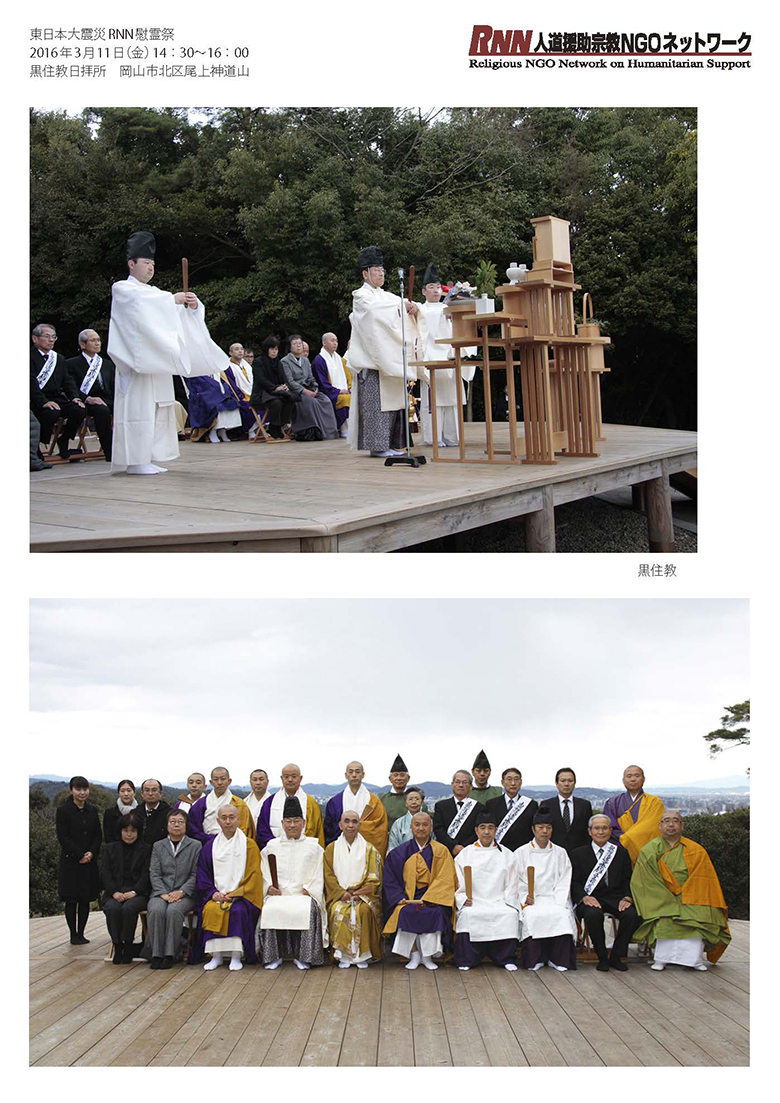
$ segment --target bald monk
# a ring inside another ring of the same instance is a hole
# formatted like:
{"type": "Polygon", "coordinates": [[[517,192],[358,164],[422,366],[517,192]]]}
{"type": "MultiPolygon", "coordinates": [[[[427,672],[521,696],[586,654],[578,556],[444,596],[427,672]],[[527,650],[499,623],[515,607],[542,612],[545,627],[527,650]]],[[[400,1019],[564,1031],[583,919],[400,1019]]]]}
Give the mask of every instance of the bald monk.
{"type": "Polygon", "coordinates": [[[354,964],[360,969],[366,968],[370,960],[382,958],[381,937],[382,914],[381,895],[382,859],[378,850],[362,836],[360,815],[355,811],[343,811],[339,824],[340,833],[337,839],[326,847],[324,857],[324,884],[332,954],[344,970],[354,964]]]}
{"type": "Polygon", "coordinates": [[[628,851],[632,864],[636,862],[639,852],[646,843],[659,835],[658,823],[664,811],[664,805],[660,798],[644,792],[644,771],[638,765],[630,765],[624,770],[623,777],[625,793],[610,798],[605,802],[603,813],[608,816],[612,825],[612,841],[620,844],[628,851]]]}
{"type": "Polygon", "coordinates": [[[257,817],[257,841],[261,850],[274,838],[281,838],[284,834],[282,825],[285,803],[288,798],[297,798],[301,807],[304,824],[302,835],[315,838],[324,849],[325,844],[322,817],[319,806],[314,798],[304,792],[302,785],[302,774],[299,766],[293,763],[289,763],[282,768],[281,776],[282,788],[271,798],[264,802],[257,817]]]}
{"type": "Polygon", "coordinates": [[[252,816],[245,802],[239,797],[233,795],[229,787],[232,780],[226,767],[219,766],[212,769],[210,779],[212,788],[203,801],[198,801],[192,804],[189,812],[188,833],[202,843],[219,832],[217,816],[220,808],[228,803],[236,808],[239,828],[248,838],[253,839],[255,834],[252,816]]]}
{"type": "Polygon", "coordinates": [[[340,823],[343,811],[356,811],[360,819],[360,834],[384,857],[387,848],[388,834],[388,818],[384,807],[379,798],[368,790],[363,783],[364,771],[362,764],[355,760],[347,765],[344,775],[348,785],[327,802],[324,821],[324,832],[326,846],[336,840],[341,832],[340,823]]]}

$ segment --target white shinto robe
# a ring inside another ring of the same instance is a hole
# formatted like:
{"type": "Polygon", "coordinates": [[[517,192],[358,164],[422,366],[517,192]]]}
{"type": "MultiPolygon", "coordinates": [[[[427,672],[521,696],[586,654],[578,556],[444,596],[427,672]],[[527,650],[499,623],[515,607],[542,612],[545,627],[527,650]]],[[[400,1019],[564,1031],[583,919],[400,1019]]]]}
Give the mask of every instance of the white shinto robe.
{"type": "Polygon", "coordinates": [[[257,829],[257,820],[261,809],[266,800],[271,799],[271,794],[267,792],[262,799],[258,799],[255,795],[253,790],[243,799],[249,809],[254,822],[255,830],[257,829]]]}
{"type": "Polygon", "coordinates": [[[324,946],[328,946],[327,916],[324,899],[323,850],[317,839],[303,835],[297,840],[289,839],[285,836],[271,840],[261,852],[261,865],[264,899],[260,920],[260,929],[308,930],[311,918],[311,899],[315,900],[320,910],[324,946]],[[268,896],[267,891],[273,884],[268,858],[272,854],[276,856],[278,881],[282,896],[268,896]],[[307,890],[308,896],[302,894],[303,889],[307,890]]]}
{"type": "Polygon", "coordinates": [[[173,294],[144,284],[131,276],[114,284],[107,351],[117,368],[114,407],[113,447],[111,473],[121,473],[129,466],[169,461],[179,456],[174,407],[173,375],[191,376],[212,374],[224,368],[224,353],[211,339],[205,324],[205,309],[200,301],[196,310],[175,303],[173,294]]]}
{"type": "Polygon", "coordinates": [[[496,846],[484,847],[478,842],[462,849],[454,858],[458,882],[455,898],[457,911],[456,933],[467,933],[472,942],[484,942],[518,937],[517,869],[513,853],[504,847],[496,846]],[[464,907],[466,896],[464,869],[467,865],[472,868],[472,906],[464,907]]]}
{"type": "Polygon", "coordinates": [[[528,895],[528,865],[535,868],[534,903],[520,911],[520,937],[543,938],[569,934],[576,939],[577,930],[575,917],[570,898],[571,863],[565,849],[550,843],[543,849],[533,841],[515,850],[515,859],[518,876],[518,899],[522,906],[528,895]]]}

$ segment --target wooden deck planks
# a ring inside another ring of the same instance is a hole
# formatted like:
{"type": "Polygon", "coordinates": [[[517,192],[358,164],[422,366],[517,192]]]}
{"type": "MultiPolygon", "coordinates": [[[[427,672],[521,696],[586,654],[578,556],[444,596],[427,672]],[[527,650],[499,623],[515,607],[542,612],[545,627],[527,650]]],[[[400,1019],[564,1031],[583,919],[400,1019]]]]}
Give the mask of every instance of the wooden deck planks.
{"type": "Polygon", "coordinates": [[[412,1020],[411,1001],[411,972],[402,967],[388,965],[383,967],[383,983],[378,1042],[378,1065],[385,1067],[409,1067],[415,1065],[415,1055],[412,1020]]]}
{"type": "MultiPolygon", "coordinates": [[[[377,1066],[379,1026],[379,1009],[381,1005],[383,972],[370,967],[363,970],[350,968],[349,973],[356,972],[355,984],[349,1009],[338,1065],[355,1067],[365,1066],[372,1067],[377,1066]]],[[[337,968],[335,972],[343,972],[337,968]]]]}
{"type": "Polygon", "coordinates": [[[290,971],[302,974],[302,979],[283,1018],[263,1061],[263,1066],[297,1066],[302,1058],[328,982],[330,969],[326,968],[302,971],[293,965],[284,970],[289,978],[290,971]]]}
{"type": "Polygon", "coordinates": [[[458,979],[470,1013],[466,1014],[464,1008],[456,1020],[460,1028],[459,1037],[454,1037],[450,1023],[450,1014],[442,998],[451,1050],[454,1064],[467,1066],[483,1064],[494,1066],[528,1066],[529,1062],[508,1022],[502,1007],[497,1002],[488,977],[483,969],[474,969],[465,974],[453,970],[444,970],[439,979],[440,993],[446,985],[447,976],[452,975],[458,979]]]}
{"type": "MultiPolygon", "coordinates": [[[[333,968],[330,972],[330,976],[307,1042],[300,1064],[304,1066],[334,1067],[338,1065],[358,971],[355,967],[348,970],[333,968]]],[[[362,1012],[380,1019],[375,1008],[362,1008],[362,1012]]]]}
{"type": "Polygon", "coordinates": [[[495,999],[502,1008],[508,1024],[521,1047],[528,1064],[532,1066],[564,1066],[566,1062],[550,1035],[548,1028],[544,1025],[522,988],[506,970],[486,970],[495,999]]]}

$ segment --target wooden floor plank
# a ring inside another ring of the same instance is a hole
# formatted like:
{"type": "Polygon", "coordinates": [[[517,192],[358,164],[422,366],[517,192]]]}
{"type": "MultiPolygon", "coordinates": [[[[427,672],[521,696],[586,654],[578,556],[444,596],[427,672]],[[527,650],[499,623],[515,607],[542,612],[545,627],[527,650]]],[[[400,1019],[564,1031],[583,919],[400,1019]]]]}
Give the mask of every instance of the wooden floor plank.
{"type": "MultiPolygon", "coordinates": [[[[484,968],[478,967],[465,974],[446,969],[445,974],[457,977],[461,982],[462,995],[454,983],[450,981],[450,987],[456,989],[461,1005],[456,1021],[460,1028],[457,1038],[452,1034],[450,1010],[442,994],[442,1002],[454,1063],[458,1065],[525,1066],[529,1063],[500,1005],[495,1001],[495,994],[484,968]],[[467,1003],[469,1014],[463,1004],[464,996],[467,1003]]],[[[445,987],[445,976],[437,974],[440,991],[445,987]]]]}
{"type": "MultiPolygon", "coordinates": [[[[70,962],[66,975],[63,970],[55,975],[56,983],[52,983],[48,990],[44,988],[35,992],[31,990],[30,1003],[30,1032],[36,1035],[50,1025],[65,1017],[74,1009],[116,981],[107,970],[105,963],[99,962],[90,962],[82,965],[70,962]]],[[[53,978],[48,977],[40,984],[44,985],[53,978]]]]}
{"type": "Polygon", "coordinates": [[[195,1011],[168,1040],[150,1062],[150,1066],[185,1066],[211,1032],[221,1023],[223,1016],[232,1014],[232,1006],[242,994],[249,979],[243,971],[231,973],[225,968],[204,973],[201,968],[199,991],[202,999],[195,1011]]]}
{"type": "Polygon", "coordinates": [[[452,1066],[453,1061],[448,1041],[446,1027],[438,994],[435,973],[421,966],[416,970],[411,971],[410,993],[414,1011],[413,1022],[414,1064],[419,1067],[438,1066],[452,1066]]]}
{"type": "Polygon", "coordinates": [[[232,1066],[261,1066],[278,1033],[281,1029],[285,1017],[307,974],[299,970],[292,964],[286,963],[277,969],[268,971],[276,980],[267,1000],[273,1006],[270,1014],[267,1006],[261,1006],[248,1024],[237,1044],[227,1059],[226,1064],[232,1066]]]}
{"type": "MultiPolygon", "coordinates": [[[[345,1033],[356,977],[359,971],[353,967],[348,970],[333,968],[330,972],[330,976],[300,1062],[301,1066],[337,1067],[345,1033]]],[[[379,1020],[378,1008],[373,1012],[379,1020]]],[[[378,971],[381,980],[381,967],[378,971]]]]}
{"type": "Polygon", "coordinates": [[[597,1054],[602,1062],[612,1067],[635,1066],[640,1065],[641,1061],[631,1050],[603,1017],[594,1015],[590,1005],[582,996],[572,982],[573,974],[561,973],[547,966],[536,975],[558,1001],[562,1008],[597,1054]]]}
{"type": "MultiPolygon", "coordinates": [[[[380,1009],[382,998],[382,969],[369,966],[366,970],[349,969],[357,974],[350,1004],[340,1056],[338,1062],[340,1066],[353,1067],[373,1067],[377,1065],[380,1009]]],[[[343,972],[339,968],[334,972],[343,972]]]]}
{"type": "Polygon", "coordinates": [[[243,985],[239,994],[230,1006],[230,1011],[218,1019],[214,1026],[188,1060],[188,1065],[203,1066],[221,1066],[227,1062],[237,1042],[261,1008],[272,1018],[275,1010],[267,1002],[276,982],[275,972],[262,969],[245,968],[241,975],[243,985]]]}
{"type": "MultiPolygon", "coordinates": [[[[173,980],[182,975],[191,981],[188,985],[182,980],[175,1001],[161,1005],[157,1016],[145,1031],[115,1053],[109,1061],[110,1065],[128,1067],[144,1067],[149,1065],[181,1027],[196,1013],[204,998],[204,974],[197,968],[175,967],[171,972],[173,980]]],[[[162,994],[167,995],[168,989],[167,985],[162,994]]]]}
{"type": "Polygon", "coordinates": [[[568,1065],[600,1065],[604,1064],[600,1056],[547,987],[539,974],[550,971],[546,968],[536,972],[520,969],[511,975],[539,1015],[568,1065]]]}
{"type": "Polygon", "coordinates": [[[545,1067],[552,1066],[565,1066],[566,1062],[547,1027],[541,1020],[522,988],[506,970],[495,969],[486,972],[496,1001],[500,1006],[510,1027],[522,1050],[529,1065],[545,1067]]]}
{"type": "Polygon", "coordinates": [[[302,1059],[329,977],[329,968],[319,968],[302,971],[293,966],[298,972],[303,974],[303,982],[299,987],[263,1061],[263,1066],[297,1066],[302,1059]]]}
{"type": "Polygon", "coordinates": [[[380,1024],[378,1043],[378,1065],[385,1067],[411,1067],[415,1065],[415,1056],[411,1004],[411,987],[412,973],[396,963],[382,965],[383,981],[380,1024]]]}

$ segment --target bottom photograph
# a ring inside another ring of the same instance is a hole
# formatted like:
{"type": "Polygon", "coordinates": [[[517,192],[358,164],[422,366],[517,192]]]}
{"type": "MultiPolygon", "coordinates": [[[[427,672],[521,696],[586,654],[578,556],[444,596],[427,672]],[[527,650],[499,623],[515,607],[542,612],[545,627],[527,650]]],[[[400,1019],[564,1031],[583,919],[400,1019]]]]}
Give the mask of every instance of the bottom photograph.
{"type": "Polygon", "coordinates": [[[29,903],[30,1064],[34,1066],[745,1066],[749,1065],[750,794],[749,605],[742,600],[41,600],[30,602],[29,903]]]}

